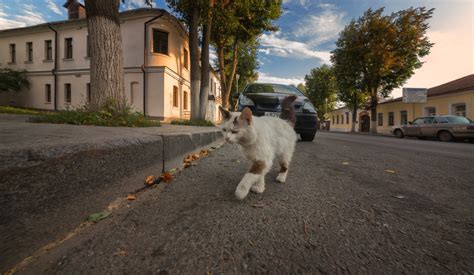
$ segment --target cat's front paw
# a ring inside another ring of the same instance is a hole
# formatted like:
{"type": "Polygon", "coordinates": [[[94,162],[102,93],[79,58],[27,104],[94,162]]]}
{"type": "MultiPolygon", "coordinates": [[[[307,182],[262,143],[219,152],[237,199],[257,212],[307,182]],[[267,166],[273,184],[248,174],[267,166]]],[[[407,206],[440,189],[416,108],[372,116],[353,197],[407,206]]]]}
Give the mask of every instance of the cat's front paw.
{"type": "Polygon", "coordinates": [[[248,194],[249,190],[245,188],[240,187],[236,187],[238,188],[235,191],[235,195],[238,200],[242,200],[245,199],[245,198],[248,194]]]}
{"type": "Polygon", "coordinates": [[[280,182],[281,183],[285,183],[287,174],[285,173],[279,173],[276,179],[276,181],[280,182]]]}
{"type": "Polygon", "coordinates": [[[255,193],[263,193],[265,189],[265,187],[261,185],[254,185],[251,187],[251,191],[255,193]]]}

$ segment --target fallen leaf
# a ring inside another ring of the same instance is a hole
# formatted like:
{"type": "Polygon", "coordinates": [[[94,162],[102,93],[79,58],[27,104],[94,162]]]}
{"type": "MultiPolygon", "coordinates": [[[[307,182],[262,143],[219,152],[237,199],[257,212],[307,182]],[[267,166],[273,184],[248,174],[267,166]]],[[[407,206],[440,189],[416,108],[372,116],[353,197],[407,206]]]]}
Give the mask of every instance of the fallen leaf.
{"type": "Polygon", "coordinates": [[[128,252],[125,250],[121,248],[118,248],[117,253],[118,256],[120,256],[124,257],[128,255],[128,252]]]}
{"type": "Polygon", "coordinates": [[[161,177],[164,182],[167,183],[171,182],[173,178],[173,175],[171,174],[172,173],[167,172],[163,173],[161,177]]]}
{"type": "Polygon", "coordinates": [[[342,162],[343,165],[349,165],[349,162],[342,162]]]}
{"type": "Polygon", "coordinates": [[[135,196],[135,195],[129,194],[127,197],[128,200],[134,200],[138,198],[135,196]]]}
{"type": "Polygon", "coordinates": [[[392,196],[399,199],[401,199],[405,198],[405,197],[401,195],[396,195],[398,196],[392,196]]]}
{"type": "Polygon", "coordinates": [[[153,185],[154,184],[156,180],[154,176],[152,175],[151,175],[147,177],[145,181],[145,184],[149,186],[153,185]]]}
{"type": "Polygon", "coordinates": [[[385,172],[395,174],[396,172],[397,171],[391,170],[385,170],[385,172]]]}
{"type": "Polygon", "coordinates": [[[208,150],[204,150],[204,149],[200,151],[200,154],[204,156],[207,156],[209,154],[208,150]]]}
{"type": "Polygon", "coordinates": [[[192,160],[198,160],[200,158],[199,154],[193,154],[192,156],[192,160]]]}
{"type": "Polygon", "coordinates": [[[103,211],[101,212],[95,213],[88,216],[87,220],[93,222],[97,222],[106,218],[109,216],[110,216],[111,212],[107,211],[103,211]]]}
{"type": "Polygon", "coordinates": [[[188,162],[187,162],[184,164],[184,168],[187,168],[191,166],[192,165],[188,162]]]}
{"type": "Polygon", "coordinates": [[[173,174],[177,171],[177,168],[174,168],[170,170],[167,172],[173,174]]]}
{"type": "Polygon", "coordinates": [[[249,206],[256,208],[262,208],[266,205],[264,204],[252,204],[249,206]]]}

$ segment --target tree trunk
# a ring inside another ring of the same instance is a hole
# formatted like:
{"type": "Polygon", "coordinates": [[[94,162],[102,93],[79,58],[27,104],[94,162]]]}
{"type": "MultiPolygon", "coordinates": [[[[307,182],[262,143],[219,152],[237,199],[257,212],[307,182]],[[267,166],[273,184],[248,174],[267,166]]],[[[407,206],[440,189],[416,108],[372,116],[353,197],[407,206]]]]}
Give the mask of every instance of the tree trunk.
{"type": "Polygon", "coordinates": [[[200,95],[200,116],[199,114],[200,119],[206,119],[206,114],[208,105],[209,85],[210,75],[209,54],[209,50],[210,36],[212,24],[212,16],[209,10],[207,17],[207,23],[203,27],[203,40],[201,50],[201,72],[200,95]]]}
{"type": "Polygon", "coordinates": [[[236,70],[238,61],[238,47],[237,42],[234,43],[233,56],[233,60],[232,69],[231,73],[229,77],[229,81],[225,84],[227,84],[223,99],[223,103],[226,108],[230,107],[229,106],[229,99],[230,93],[232,89],[233,80],[235,75],[236,70]]]}
{"type": "Polygon", "coordinates": [[[200,101],[200,80],[201,80],[199,63],[200,59],[199,51],[198,38],[199,12],[199,8],[194,8],[190,15],[189,22],[189,44],[190,50],[191,72],[191,119],[199,119],[200,112],[199,107],[200,109],[199,99],[200,101]]]}
{"type": "MultiPolygon", "coordinates": [[[[227,89],[226,77],[225,70],[224,51],[224,48],[222,44],[218,43],[217,44],[217,50],[219,67],[220,79],[221,87],[221,91],[224,91],[224,94],[227,89]]],[[[222,105],[225,107],[224,101],[222,101],[222,105]]]]}
{"type": "Polygon", "coordinates": [[[375,93],[373,90],[371,93],[371,133],[377,134],[377,110],[378,100],[377,95],[377,91],[375,88],[375,93]]]}
{"type": "Polygon", "coordinates": [[[88,30],[90,45],[90,73],[91,99],[91,109],[98,110],[106,104],[112,104],[119,111],[123,110],[126,106],[126,99],[124,93],[124,80],[123,63],[122,42],[119,18],[119,10],[120,0],[105,0],[99,1],[89,0],[85,0],[88,30]]]}

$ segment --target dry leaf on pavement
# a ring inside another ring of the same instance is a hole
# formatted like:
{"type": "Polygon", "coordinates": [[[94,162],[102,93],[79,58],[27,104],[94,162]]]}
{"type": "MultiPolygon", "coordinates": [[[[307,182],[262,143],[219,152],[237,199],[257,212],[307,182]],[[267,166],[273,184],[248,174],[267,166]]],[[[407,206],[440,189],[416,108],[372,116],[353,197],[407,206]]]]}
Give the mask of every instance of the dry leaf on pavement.
{"type": "Polygon", "coordinates": [[[128,200],[134,200],[138,198],[135,196],[135,195],[129,194],[127,197],[128,200]]]}
{"type": "Polygon", "coordinates": [[[349,165],[349,162],[342,162],[343,165],[349,165]]]}
{"type": "Polygon", "coordinates": [[[151,175],[147,177],[145,181],[145,184],[149,186],[153,185],[154,184],[156,180],[154,176],[152,175],[151,175]]]}
{"type": "Polygon", "coordinates": [[[172,173],[166,172],[162,174],[161,177],[164,182],[167,183],[171,182],[173,178],[173,175],[171,174],[172,173]]]}
{"type": "Polygon", "coordinates": [[[396,172],[397,171],[391,170],[385,170],[385,172],[395,174],[396,172]]]}

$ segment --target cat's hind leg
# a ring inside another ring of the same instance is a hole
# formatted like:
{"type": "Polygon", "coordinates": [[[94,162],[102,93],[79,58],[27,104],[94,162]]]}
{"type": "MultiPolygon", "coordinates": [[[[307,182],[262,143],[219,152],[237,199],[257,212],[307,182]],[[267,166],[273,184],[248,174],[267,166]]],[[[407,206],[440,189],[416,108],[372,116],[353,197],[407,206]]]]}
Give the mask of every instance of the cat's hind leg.
{"type": "Polygon", "coordinates": [[[278,158],[278,159],[280,166],[280,170],[278,175],[275,180],[281,183],[284,183],[286,180],[287,175],[289,166],[293,152],[287,152],[283,154],[278,158]]]}

